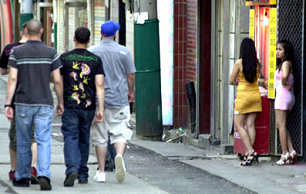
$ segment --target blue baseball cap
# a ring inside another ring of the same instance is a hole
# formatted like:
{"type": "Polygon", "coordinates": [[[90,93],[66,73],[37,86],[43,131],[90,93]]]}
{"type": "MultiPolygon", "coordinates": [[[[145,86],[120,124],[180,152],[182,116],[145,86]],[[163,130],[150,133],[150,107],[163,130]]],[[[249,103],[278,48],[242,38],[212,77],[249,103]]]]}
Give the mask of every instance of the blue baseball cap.
{"type": "Polygon", "coordinates": [[[109,37],[114,35],[120,28],[120,26],[118,22],[115,22],[111,20],[104,22],[101,26],[101,34],[106,37],[109,37]]]}

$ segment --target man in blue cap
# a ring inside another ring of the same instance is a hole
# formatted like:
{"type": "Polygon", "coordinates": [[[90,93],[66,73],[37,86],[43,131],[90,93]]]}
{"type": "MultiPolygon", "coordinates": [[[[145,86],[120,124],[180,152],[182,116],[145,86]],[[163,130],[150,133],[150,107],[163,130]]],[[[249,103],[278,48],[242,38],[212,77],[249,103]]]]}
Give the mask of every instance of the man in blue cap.
{"type": "Polygon", "coordinates": [[[101,58],[105,74],[105,93],[104,116],[104,122],[94,124],[92,128],[92,140],[95,146],[99,169],[94,177],[94,181],[99,182],[106,182],[105,165],[105,161],[107,152],[108,134],[110,137],[110,142],[114,145],[116,152],[115,162],[116,172],[116,177],[118,182],[123,182],[125,178],[125,166],[123,156],[126,148],[127,142],[132,136],[132,131],[127,127],[130,119],[130,114],[129,103],[133,102],[135,98],[135,67],[129,52],[127,48],[115,42],[116,32],[120,29],[120,25],[116,22],[112,21],[107,21],[101,25],[101,30],[102,40],[98,43],[87,50],[97,55],[101,58]]]}

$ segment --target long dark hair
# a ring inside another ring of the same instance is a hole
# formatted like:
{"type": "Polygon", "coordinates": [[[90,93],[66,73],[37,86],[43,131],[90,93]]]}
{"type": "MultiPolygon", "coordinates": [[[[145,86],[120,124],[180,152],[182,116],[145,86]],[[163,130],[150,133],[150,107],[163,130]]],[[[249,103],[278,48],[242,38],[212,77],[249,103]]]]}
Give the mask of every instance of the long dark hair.
{"type": "Polygon", "coordinates": [[[281,40],[276,43],[282,45],[283,49],[284,47],[285,57],[283,61],[281,60],[283,59],[277,58],[277,68],[280,72],[283,62],[286,61],[290,61],[292,65],[292,69],[294,66],[294,48],[292,43],[290,42],[292,41],[285,40],[281,40]]]}
{"type": "Polygon", "coordinates": [[[257,72],[258,58],[257,60],[255,45],[253,40],[249,38],[244,38],[241,43],[240,50],[240,57],[238,57],[242,59],[243,73],[244,76],[247,81],[253,84],[257,76],[257,72]]]}

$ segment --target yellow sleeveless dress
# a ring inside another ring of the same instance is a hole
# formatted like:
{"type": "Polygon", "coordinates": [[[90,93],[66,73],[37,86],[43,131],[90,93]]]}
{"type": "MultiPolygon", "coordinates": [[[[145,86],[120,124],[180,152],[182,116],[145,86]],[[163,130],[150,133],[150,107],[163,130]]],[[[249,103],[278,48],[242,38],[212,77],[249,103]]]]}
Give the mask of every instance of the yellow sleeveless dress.
{"type": "Polygon", "coordinates": [[[239,81],[237,89],[237,94],[235,104],[235,114],[243,114],[257,112],[262,112],[262,107],[261,98],[260,94],[257,80],[258,78],[258,73],[254,83],[251,83],[247,81],[244,77],[243,73],[239,70],[238,77],[239,81]]]}

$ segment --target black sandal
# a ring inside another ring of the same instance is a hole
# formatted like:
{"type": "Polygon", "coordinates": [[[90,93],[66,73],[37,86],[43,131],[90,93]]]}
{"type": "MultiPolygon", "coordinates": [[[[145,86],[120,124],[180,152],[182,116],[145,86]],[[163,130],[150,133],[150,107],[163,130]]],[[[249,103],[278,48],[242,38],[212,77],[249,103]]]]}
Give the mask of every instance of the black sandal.
{"type": "Polygon", "coordinates": [[[247,154],[245,154],[242,161],[241,160],[240,165],[245,166],[244,164],[247,162],[247,159],[249,155],[247,154]]]}
{"type": "Polygon", "coordinates": [[[252,154],[248,155],[246,162],[245,160],[244,163],[241,163],[242,166],[252,166],[252,164],[254,160],[257,161],[258,164],[258,155],[256,151],[254,150],[252,154]],[[253,157],[251,159],[248,157],[253,157]]]}

